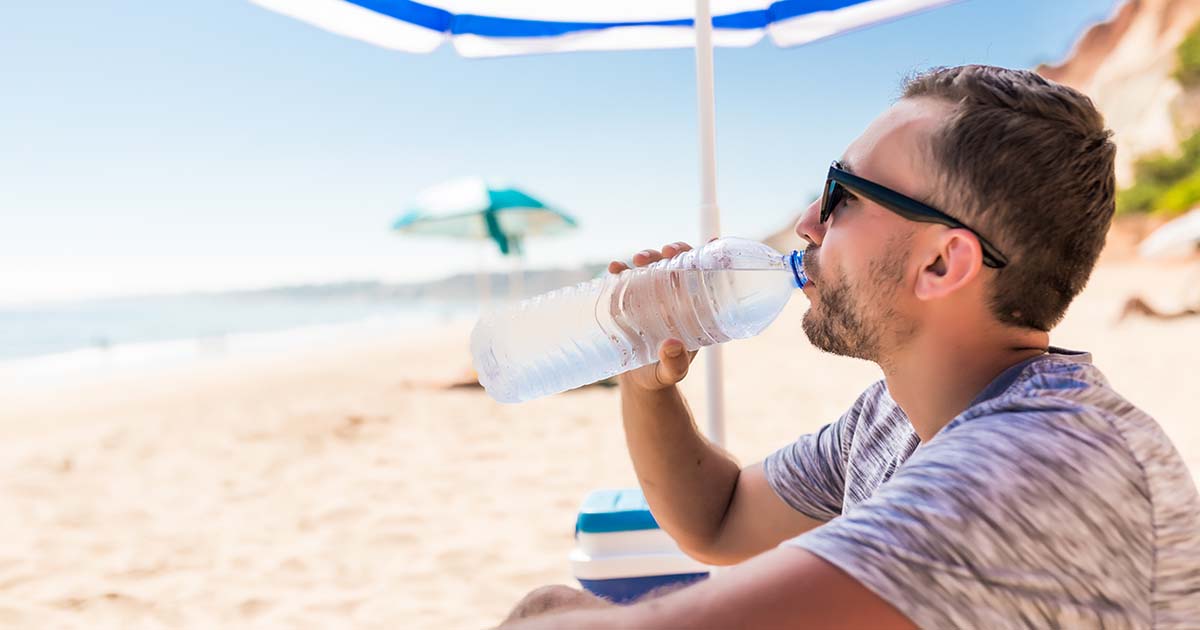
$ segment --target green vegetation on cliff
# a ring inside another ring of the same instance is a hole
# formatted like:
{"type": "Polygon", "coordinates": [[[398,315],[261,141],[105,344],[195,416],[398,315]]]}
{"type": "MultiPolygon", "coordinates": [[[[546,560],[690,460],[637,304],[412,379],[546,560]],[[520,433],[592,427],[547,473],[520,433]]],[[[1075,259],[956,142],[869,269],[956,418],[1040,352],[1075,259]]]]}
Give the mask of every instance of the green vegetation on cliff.
{"type": "MultiPolygon", "coordinates": [[[[1119,192],[1117,199],[1117,209],[1119,213],[1146,213],[1150,212],[1171,215],[1182,213],[1200,204],[1200,131],[1183,141],[1178,155],[1155,155],[1139,159],[1134,165],[1135,181],[1133,186],[1119,192]]],[[[1197,24],[1177,49],[1177,63],[1174,76],[1185,89],[1200,89],[1200,24],[1197,24]]]]}
{"type": "Polygon", "coordinates": [[[1152,212],[1174,215],[1185,211],[1200,203],[1200,131],[1182,142],[1180,155],[1155,155],[1138,160],[1135,165],[1135,185],[1119,192],[1117,199],[1118,213],[1141,213],[1152,212]]]}
{"type": "Polygon", "coordinates": [[[1173,76],[1186,88],[1192,88],[1200,86],[1200,24],[1197,24],[1189,33],[1177,48],[1177,65],[1173,76]]]}

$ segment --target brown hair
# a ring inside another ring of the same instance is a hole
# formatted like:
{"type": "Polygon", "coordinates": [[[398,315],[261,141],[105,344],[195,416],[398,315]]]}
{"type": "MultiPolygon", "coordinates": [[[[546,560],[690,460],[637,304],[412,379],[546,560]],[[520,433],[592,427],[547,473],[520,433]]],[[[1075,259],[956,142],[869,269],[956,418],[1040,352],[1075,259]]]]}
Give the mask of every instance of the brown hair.
{"type": "Polygon", "coordinates": [[[1002,323],[1047,331],[1060,321],[1073,298],[1083,289],[1101,251],[1114,213],[1115,177],[1114,167],[1115,147],[1100,115],[1089,98],[1070,88],[1047,80],[1031,71],[970,65],[929,70],[906,81],[902,97],[931,97],[946,100],[954,106],[953,112],[932,137],[931,155],[940,180],[934,204],[980,231],[1008,257],[1010,264],[996,272],[989,301],[993,313],[1002,323]]]}

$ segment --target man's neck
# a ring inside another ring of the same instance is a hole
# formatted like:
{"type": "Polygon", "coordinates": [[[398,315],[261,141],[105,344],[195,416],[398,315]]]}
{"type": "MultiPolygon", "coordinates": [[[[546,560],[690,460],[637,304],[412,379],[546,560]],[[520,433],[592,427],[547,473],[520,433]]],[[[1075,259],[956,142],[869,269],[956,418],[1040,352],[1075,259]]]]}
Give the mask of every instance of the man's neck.
{"type": "Polygon", "coordinates": [[[935,334],[917,334],[883,368],[890,395],[904,411],[922,442],[928,442],[947,424],[960,413],[998,376],[1008,368],[1044,353],[1049,343],[1048,333],[1038,331],[998,331],[990,335],[975,331],[948,339],[943,329],[935,334]]]}

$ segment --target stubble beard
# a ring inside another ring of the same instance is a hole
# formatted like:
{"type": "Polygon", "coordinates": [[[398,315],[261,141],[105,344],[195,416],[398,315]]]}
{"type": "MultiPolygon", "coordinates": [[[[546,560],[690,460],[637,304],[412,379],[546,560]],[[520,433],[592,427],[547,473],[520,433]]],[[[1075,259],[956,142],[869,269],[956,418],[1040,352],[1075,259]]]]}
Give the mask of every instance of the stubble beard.
{"type": "Polygon", "coordinates": [[[834,354],[881,363],[885,360],[883,343],[891,337],[900,338],[915,331],[914,327],[899,316],[894,306],[894,299],[904,274],[904,248],[892,248],[888,255],[870,264],[867,282],[852,282],[842,273],[833,278],[819,277],[813,285],[818,295],[802,319],[802,327],[811,343],[820,350],[834,354]]]}

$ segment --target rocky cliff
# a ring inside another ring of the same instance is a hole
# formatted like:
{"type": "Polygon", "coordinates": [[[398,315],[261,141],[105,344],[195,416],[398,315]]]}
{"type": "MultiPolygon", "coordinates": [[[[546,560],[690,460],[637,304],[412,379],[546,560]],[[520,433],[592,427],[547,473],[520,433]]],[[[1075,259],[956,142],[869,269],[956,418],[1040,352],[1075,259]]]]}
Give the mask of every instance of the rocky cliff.
{"type": "Polygon", "coordinates": [[[1181,140],[1200,126],[1200,93],[1183,89],[1172,76],[1176,61],[1176,49],[1192,27],[1200,20],[1200,0],[1127,0],[1109,21],[1094,26],[1081,37],[1066,60],[1059,64],[1039,66],[1036,71],[1048,78],[1072,86],[1089,95],[1104,114],[1118,144],[1117,165],[1118,181],[1123,187],[1132,183],[1132,165],[1137,158],[1150,153],[1171,152],[1177,148],[1181,140]]]}

